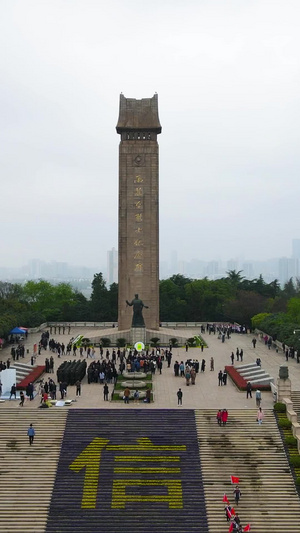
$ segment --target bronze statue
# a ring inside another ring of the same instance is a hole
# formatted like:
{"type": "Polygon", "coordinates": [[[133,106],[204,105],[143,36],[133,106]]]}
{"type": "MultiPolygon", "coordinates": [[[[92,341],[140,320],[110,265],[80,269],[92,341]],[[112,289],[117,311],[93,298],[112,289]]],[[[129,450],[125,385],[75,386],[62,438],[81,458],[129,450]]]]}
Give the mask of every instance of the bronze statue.
{"type": "Polygon", "coordinates": [[[148,308],[138,296],[138,294],[135,294],[135,298],[130,302],[126,300],[127,305],[132,306],[133,306],[133,308],[132,327],[145,327],[145,324],[142,312],[143,308],[143,307],[148,308]]]}

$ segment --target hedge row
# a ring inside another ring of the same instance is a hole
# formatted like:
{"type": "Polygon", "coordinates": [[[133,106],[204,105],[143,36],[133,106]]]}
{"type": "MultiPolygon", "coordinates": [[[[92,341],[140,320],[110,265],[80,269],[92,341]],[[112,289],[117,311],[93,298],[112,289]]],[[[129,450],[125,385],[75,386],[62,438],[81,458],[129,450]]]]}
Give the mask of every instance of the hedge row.
{"type": "Polygon", "coordinates": [[[86,374],[86,366],[87,368],[86,360],[75,360],[70,362],[66,361],[61,364],[57,371],[57,378],[59,382],[65,383],[68,385],[74,385],[78,381],[82,380],[86,374]]]}

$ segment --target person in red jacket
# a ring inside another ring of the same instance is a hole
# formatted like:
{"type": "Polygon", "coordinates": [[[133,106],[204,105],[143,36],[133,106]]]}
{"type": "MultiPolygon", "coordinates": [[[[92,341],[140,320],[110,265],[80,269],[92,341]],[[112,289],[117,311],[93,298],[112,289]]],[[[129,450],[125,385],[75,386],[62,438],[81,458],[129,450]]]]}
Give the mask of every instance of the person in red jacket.
{"type": "Polygon", "coordinates": [[[222,411],[223,410],[219,409],[216,416],[217,422],[220,427],[222,424],[222,411]]]}
{"type": "Polygon", "coordinates": [[[222,421],[222,425],[225,426],[227,422],[228,418],[228,413],[227,409],[223,409],[221,417],[222,421]]]}

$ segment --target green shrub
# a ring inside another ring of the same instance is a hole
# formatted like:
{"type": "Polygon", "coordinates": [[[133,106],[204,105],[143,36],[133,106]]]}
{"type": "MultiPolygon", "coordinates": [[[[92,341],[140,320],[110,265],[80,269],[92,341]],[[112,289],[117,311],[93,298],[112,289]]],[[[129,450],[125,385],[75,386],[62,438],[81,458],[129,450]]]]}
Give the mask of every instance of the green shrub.
{"type": "Polygon", "coordinates": [[[285,439],[285,443],[290,447],[297,447],[297,439],[293,436],[286,436],[285,439]]]}
{"type": "Polygon", "coordinates": [[[290,456],[289,462],[291,463],[289,464],[296,468],[299,468],[300,466],[300,455],[298,454],[296,455],[290,456]]]}
{"type": "Polygon", "coordinates": [[[187,341],[188,345],[191,347],[195,346],[196,344],[196,340],[193,336],[192,338],[188,338],[187,341]]]}
{"type": "Polygon", "coordinates": [[[100,339],[103,347],[109,347],[111,343],[111,340],[108,338],[105,337],[100,339]]]}
{"type": "Polygon", "coordinates": [[[285,429],[290,429],[292,425],[291,421],[286,418],[281,418],[283,419],[279,419],[278,424],[280,428],[285,429]]]}
{"type": "Polygon", "coordinates": [[[286,411],[286,406],[285,404],[281,402],[278,402],[274,404],[274,408],[275,412],[280,413],[285,413],[286,411]]]}
{"type": "Polygon", "coordinates": [[[297,477],[296,480],[296,485],[300,487],[300,477],[297,477]]]}
{"type": "Polygon", "coordinates": [[[118,338],[117,341],[117,346],[118,348],[125,347],[125,346],[127,342],[125,338],[118,338]]]}
{"type": "Polygon", "coordinates": [[[170,338],[170,344],[175,347],[178,346],[178,339],[176,338],[170,338]]]}
{"type": "Polygon", "coordinates": [[[156,347],[157,346],[160,339],[161,338],[155,337],[150,339],[151,345],[156,347]]]}

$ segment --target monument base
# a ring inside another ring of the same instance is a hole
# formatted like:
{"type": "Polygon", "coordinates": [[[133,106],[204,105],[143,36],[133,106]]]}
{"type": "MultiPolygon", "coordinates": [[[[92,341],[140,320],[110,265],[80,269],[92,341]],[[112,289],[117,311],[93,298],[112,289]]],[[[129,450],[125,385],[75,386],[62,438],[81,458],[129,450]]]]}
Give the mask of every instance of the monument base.
{"type": "Polygon", "coordinates": [[[291,398],[291,380],[289,379],[282,379],[278,378],[277,383],[277,401],[281,402],[284,398],[291,398]]]}
{"type": "Polygon", "coordinates": [[[133,346],[138,342],[142,342],[142,343],[146,344],[146,328],[144,327],[132,327],[130,331],[130,341],[133,346]]]}

